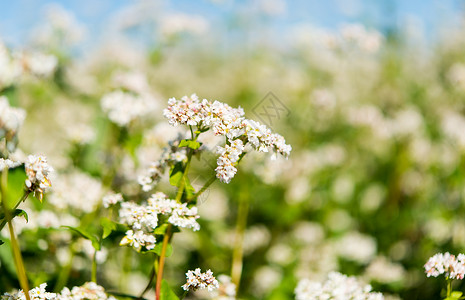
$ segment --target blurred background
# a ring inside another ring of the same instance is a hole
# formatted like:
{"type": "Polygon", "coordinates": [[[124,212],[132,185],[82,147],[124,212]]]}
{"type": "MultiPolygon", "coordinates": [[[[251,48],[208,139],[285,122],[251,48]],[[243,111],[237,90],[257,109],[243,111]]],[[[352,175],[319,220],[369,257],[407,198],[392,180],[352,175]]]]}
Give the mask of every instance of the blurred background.
{"type": "MultiPolygon", "coordinates": [[[[17,221],[30,279],[37,285],[46,280],[52,290],[89,281],[92,246],[58,227],[92,222],[89,212],[101,211],[100,200],[107,189],[123,192],[127,198],[136,197],[137,177],[159,154],[173,133],[161,114],[168,98],[196,93],[200,98],[215,99],[244,108],[247,117],[264,123],[285,137],[293,149],[289,160],[250,155],[243,162],[230,185],[214,183],[199,205],[202,230],[195,233],[184,231],[174,238],[174,254],[168,260],[167,277],[178,294],[188,268],[212,269],[215,274],[230,274],[237,245],[237,230],[243,226],[243,267],[238,299],[293,299],[296,283],[303,278],[322,280],[330,270],[360,277],[391,299],[438,299],[443,281],[426,277],[422,266],[435,252],[465,253],[465,1],[454,0],[371,1],[367,0],[295,1],[274,0],[148,1],[48,1],[22,0],[0,3],[0,94],[28,112],[19,136],[19,148],[26,153],[44,153],[57,171],[53,192],[46,197],[44,206],[31,204],[28,223],[17,221]],[[149,97],[151,105],[137,120],[119,127],[100,104],[101,97],[121,87],[149,97]],[[9,64],[21,53],[37,52],[56,58],[28,67],[35,74],[13,76],[9,64]],[[241,219],[240,209],[249,212],[241,219]]],[[[117,246],[121,236],[113,235],[99,255],[99,282],[107,288],[138,295],[146,285],[150,269],[137,254],[117,246]]],[[[9,248],[0,246],[0,292],[18,286],[9,248]]],[[[215,156],[194,163],[195,177],[190,179],[200,187],[213,173],[215,156]]]]}

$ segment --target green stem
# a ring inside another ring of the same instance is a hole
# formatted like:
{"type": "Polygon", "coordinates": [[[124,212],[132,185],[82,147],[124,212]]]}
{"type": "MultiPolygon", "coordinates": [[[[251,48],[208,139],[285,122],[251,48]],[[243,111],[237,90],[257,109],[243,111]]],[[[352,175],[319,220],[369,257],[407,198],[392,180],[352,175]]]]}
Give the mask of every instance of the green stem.
{"type": "Polygon", "coordinates": [[[156,274],[156,267],[157,261],[156,256],[154,260],[154,265],[152,270],[151,273],[149,281],[147,285],[141,294],[140,293],[139,299],[142,299],[145,294],[147,293],[151,286],[156,274]]]}
{"type": "Polygon", "coordinates": [[[236,223],[235,243],[234,244],[232,263],[231,277],[232,281],[236,286],[236,291],[238,292],[242,273],[243,261],[243,243],[248,214],[249,206],[249,202],[245,191],[239,197],[239,205],[237,218],[236,223]]]}
{"type": "Polygon", "coordinates": [[[196,200],[202,193],[206,191],[211,184],[217,179],[216,176],[212,176],[204,185],[197,193],[187,200],[189,202],[196,200]]]}
{"type": "Polygon", "coordinates": [[[7,222],[10,234],[10,237],[15,266],[16,266],[18,278],[20,283],[20,285],[24,292],[26,300],[30,300],[29,291],[29,285],[24,264],[22,258],[21,251],[17,240],[14,231],[11,215],[7,202],[7,194],[8,172],[8,168],[5,168],[1,173],[1,181],[0,186],[1,198],[3,207],[5,214],[5,218],[7,222]]]}
{"type": "Polygon", "coordinates": [[[185,290],[181,298],[179,299],[182,300],[187,296],[187,295],[189,291],[190,290],[186,290],[186,292],[185,290]]]}
{"type": "Polygon", "coordinates": [[[97,283],[97,252],[99,252],[95,249],[93,257],[92,264],[91,280],[92,282],[97,283]]]}
{"type": "Polygon", "coordinates": [[[162,279],[163,276],[164,266],[165,259],[167,246],[171,237],[172,231],[171,233],[172,224],[169,224],[166,231],[163,241],[162,248],[162,250],[160,254],[158,272],[157,271],[156,292],[156,300],[160,300],[160,296],[162,279]]]}
{"type": "Polygon", "coordinates": [[[447,297],[450,297],[451,295],[451,288],[452,280],[448,278],[447,281],[447,297]]]}

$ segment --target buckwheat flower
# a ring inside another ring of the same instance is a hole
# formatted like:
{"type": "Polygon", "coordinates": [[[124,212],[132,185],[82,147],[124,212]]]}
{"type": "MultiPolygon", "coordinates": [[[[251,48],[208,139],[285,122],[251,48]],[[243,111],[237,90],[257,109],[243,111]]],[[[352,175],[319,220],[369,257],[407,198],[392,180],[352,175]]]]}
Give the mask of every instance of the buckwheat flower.
{"type": "Polygon", "coordinates": [[[105,293],[105,289],[94,282],[88,282],[83,285],[79,287],[74,287],[70,290],[69,288],[65,287],[58,296],[60,297],[53,299],[74,300],[117,300],[113,296],[109,296],[105,293]]]}
{"type": "Polygon", "coordinates": [[[218,276],[219,286],[219,288],[212,293],[212,297],[213,299],[224,300],[232,300],[236,299],[236,285],[231,281],[231,277],[223,274],[218,276]]]}
{"type": "Polygon", "coordinates": [[[193,207],[189,208],[187,206],[187,202],[182,204],[178,204],[172,211],[171,215],[167,221],[174,225],[185,228],[191,228],[195,231],[200,230],[200,226],[196,221],[199,217],[197,207],[193,207]]]}
{"type": "Polygon", "coordinates": [[[118,203],[123,201],[123,198],[121,194],[119,193],[110,193],[106,195],[105,195],[102,200],[104,207],[107,208],[118,203]]]}
{"type": "MultiPolygon", "coordinates": [[[[226,146],[217,148],[220,156],[217,160],[217,166],[216,170],[217,176],[222,182],[229,183],[237,172],[236,165],[247,143],[251,144],[253,149],[262,152],[273,152],[272,160],[276,157],[276,154],[280,154],[287,158],[292,150],[291,146],[285,143],[285,139],[281,135],[274,133],[266,126],[252,120],[244,119],[244,112],[242,108],[234,108],[224,103],[217,101],[212,102],[206,99],[201,100],[194,94],[189,97],[185,96],[179,100],[172,98],[168,100],[168,106],[164,111],[164,115],[170,124],[174,126],[180,125],[199,126],[202,130],[211,129],[215,135],[225,137],[227,141],[226,146]]],[[[149,182],[146,179],[144,183],[149,182]]]]}
{"type": "Polygon", "coordinates": [[[346,299],[369,300],[383,300],[384,298],[381,293],[371,292],[371,286],[362,284],[355,277],[351,277],[335,272],[328,274],[328,279],[323,283],[311,281],[307,279],[300,280],[295,290],[296,300],[316,300],[323,299],[332,300],[330,299],[339,300],[346,299]]]}
{"type": "Polygon", "coordinates": [[[119,211],[120,222],[121,222],[130,226],[134,229],[138,230],[143,229],[155,229],[158,224],[158,219],[157,214],[152,213],[147,207],[139,205],[134,203],[128,202],[123,202],[119,211]]]}
{"type": "Polygon", "coordinates": [[[147,234],[143,231],[142,230],[138,230],[134,232],[133,230],[128,230],[123,238],[120,243],[121,246],[125,246],[128,245],[133,247],[138,251],[140,251],[142,247],[144,247],[148,250],[150,250],[154,248],[156,243],[155,235],[151,234],[147,234]]]}
{"type": "Polygon", "coordinates": [[[41,200],[43,196],[43,193],[47,191],[52,185],[49,177],[53,171],[54,171],[52,167],[48,165],[47,161],[45,156],[29,155],[25,164],[26,174],[28,178],[26,180],[26,186],[41,200]]]}
{"type": "Polygon", "coordinates": [[[195,291],[199,289],[206,289],[211,292],[219,287],[219,283],[213,275],[212,270],[207,270],[206,272],[202,273],[200,268],[196,268],[195,271],[189,270],[186,274],[187,282],[181,287],[186,291],[195,291]]]}
{"type": "Polygon", "coordinates": [[[101,103],[102,110],[107,114],[110,120],[121,127],[129,125],[130,122],[138,118],[145,116],[154,110],[156,105],[154,99],[146,95],[139,95],[118,90],[102,96],[101,103]]]}
{"type": "Polygon", "coordinates": [[[0,96],[0,138],[5,137],[7,141],[11,141],[15,137],[23,123],[26,115],[26,113],[23,109],[19,108],[11,107],[9,104],[8,99],[4,96],[0,96]]]}
{"type": "Polygon", "coordinates": [[[174,200],[168,199],[166,195],[162,192],[158,192],[154,194],[147,200],[148,202],[148,209],[153,211],[156,214],[171,214],[174,208],[178,207],[178,203],[174,200]]]}
{"type": "Polygon", "coordinates": [[[460,253],[457,257],[447,252],[443,254],[441,253],[436,254],[428,260],[428,261],[424,266],[427,277],[431,276],[436,277],[442,274],[445,274],[445,277],[449,279],[458,279],[462,280],[465,275],[465,255],[460,253]]]}
{"type": "Polygon", "coordinates": [[[8,168],[8,169],[17,167],[21,165],[23,163],[16,161],[14,161],[10,159],[6,159],[0,158],[0,171],[1,171],[8,168]]]}
{"type": "MultiPolygon", "coordinates": [[[[38,287],[32,288],[34,289],[29,290],[29,294],[30,298],[34,300],[45,299],[60,299],[59,295],[55,294],[57,293],[52,293],[46,292],[45,288],[46,288],[47,284],[43,283],[38,287]]],[[[20,290],[20,291],[14,294],[5,293],[1,298],[3,300],[25,300],[26,298],[24,292],[25,291],[20,290]]]]}
{"type": "Polygon", "coordinates": [[[31,73],[36,76],[48,77],[52,75],[56,69],[58,65],[58,59],[53,55],[48,55],[43,53],[37,52],[33,52],[31,53],[22,53],[20,56],[24,68],[31,73]]]}

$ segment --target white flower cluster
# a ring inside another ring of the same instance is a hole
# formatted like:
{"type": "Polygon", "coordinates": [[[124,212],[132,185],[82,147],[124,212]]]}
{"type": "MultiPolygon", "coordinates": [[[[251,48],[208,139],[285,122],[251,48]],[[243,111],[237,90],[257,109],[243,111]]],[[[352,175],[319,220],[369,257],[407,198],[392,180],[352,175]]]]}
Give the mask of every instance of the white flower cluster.
{"type": "Polygon", "coordinates": [[[189,97],[185,96],[178,100],[174,98],[169,99],[168,106],[164,111],[164,115],[168,120],[171,125],[176,126],[180,124],[196,126],[202,129],[206,129],[211,128],[216,135],[224,135],[227,139],[227,144],[223,149],[221,146],[219,150],[221,155],[217,162],[218,166],[217,170],[217,176],[222,182],[229,183],[237,171],[235,167],[238,162],[238,157],[242,152],[246,144],[250,143],[253,148],[260,152],[267,152],[271,150],[276,154],[278,153],[288,158],[292,147],[286,144],[284,139],[281,135],[274,133],[264,125],[254,121],[246,119],[242,108],[233,108],[226,104],[218,101],[212,102],[206,99],[201,100],[194,94],[189,97]]]}
{"type": "Polygon", "coordinates": [[[54,171],[52,167],[48,165],[46,157],[41,155],[38,156],[34,155],[29,155],[25,164],[26,174],[28,178],[26,180],[26,185],[30,191],[34,192],[35,196],[41,200],[43,196],[43,193],[47,191],[51,186],[50,174],[54,171]]]}
{"type": "Polygon", "coordinates": [[[379,293],[371,292],[371,286],[362,284],[354,277],[350,277],[336,272],[332,272],[328,275],[328,279],[323,283],[312,281],[305,279],[300,280],[295,290],[296,300],[328,300],[332,299],[337,300],[384,300],[383,294],[379,293]]]}
{"type": "Polygon", "coordinates": [[[9,86],[13,84],[18,80],[21,75],[22,71],[22,67],[20,62],[12,58],[6,46],[0,40],[0,90],[9,86]]]}
{"type": "Polygon", "coordinates": [[[213,292],[212,295],[212,299],[223,300],[235,300],[236,298],[236,285],[232,282],[231,277],[222,274],[218,276],[219,285],[218,289],[213,292]]]}
{"type": "Polygon", "coordinates": [[[0,158],[0,171],[1,171],[7,168],[10,169],[10,168],[14,168],[22,164],[21,162],[10,160],[12,159],[6,159],[0,158]]]}
{"type": "Polygon", "coordinates": [[[57,299],[69,300],[116,300],[116,298],[112,296],[108,296],[105,292],[104,288],[100,286],[94,282],[88,282],[80,287],[74,287],[70,290],[65,287],[62,291],[60,295],[57,299]]]}
{"type": "MultiPolygon", "coordinates": [[[[29,295],[32,300],[39,299],[60,299],[58,294],[46,292],[45,288],[46,288],[47,284],[43,283],[38,287],[32,288],[34,289],[29,290],[29,295]]],[[[25,296],[24,291],[20,290],[20,291],[14,294],[5,293],[1,298],[3,300],[26,300],[25,296]]]]}
{"type": "Polygon", "coordinates": [[[5,96],[0,96],[0,138],[6,137],[7,141],[12,139],[16,135],[23,123],[26,115],[24,109],[11,107],[8,100],[5,96]]]}
{"type": "Polygon", "coordinates": [[[225,145],[225,147],[218,146],[217,152],[221,155],[217,160],[217,167],[215,170],[217,174],[217,177],[221,179],[224,183],[229,183],[231,179],[236,175],[237,169],[235,166],[239,160],[241,155],[245,148],[241,140],[233,140],[231,145],[225,145]]]}
{"type": "Polygon", "coordinates": [[[48,202],[54,205],[55,209],[60,209],[66,211],[72,210],[75,214],[88,213],[92,212],[101,202],[104,192],[101,181],[83,172],[74,171],[72,172],[62,173],[54,179],[54,186],[53,191],[49,197],[48,202]],[[84,189],[81,187],[87,187],[84,189]]]}
{"type": "Polygon", "coordinates": [[[152,195],[148,200],[148,205],[140,205],[128,202],[123,202],[119,211],[120,221],[132,228],[127,231],[125,236],[120,243],[120,245],[129,245],[140,251],[142,246],[151,251],[155,246],[156,240],[153,232],[158,225],[158,215],[164,215],[168,217],[168,222],[176,226],[187,228],[191,228],[195,231],[199,230],[200,226],[196,221],[199,217],[196,207],[187,208],[187,203],[180,204],[174,200],[168,199],[165,194],[159,192],[152,195]]]}
{"type": "Polygon", "coordinates": [[[186,274],[187,282],[181,287],[186,291],[195,291],[199,289],[207,289],[208,291],[212,291],[218,288],[219,284],[213,274],[211,270],[207,270],[206,272],[202,273],[200,268],[196,268],[195,271],[189,270],[186,274]]]}
{"type": "Polygon", "coordinates": [[[169,147],[164,148],[164,150],[160,159],[160,160],[151,163],[147,171],[142,175],[138,176],[138,183],[142,186],[142,190],[146,192],[151,191],[159,181],[163,175],[166,169],[170,167],[175,163],[185,161],[187,158],[186,148],[178,148],[179,142],[179,138],[178,140],[170,141],[169,143],[169,147]]]}
{"type": "Polygon", "coordinates": [[[24,69],[34,75],[38,77],[48,77],[52,75],[55,71],[58,65],[58,59],[53,55],[46,54],[39,52],[34,52],[28,53],[24,52],[19,54],[18,57],[21,61],[24,69]]]}
{"type": "Polygon", "coordinates": [[[141,97],[132,93],[116,90],[103,96],[101,103],[102,110],[106,113],[111,121],[122,127],[129,125],[130,122],[138,118],[146,115],[153,110],[152,99],[144,97],[141,97]]]}
{"type": "Polygon", "coordinates": [[[104,207],[107,208],[118,203],[123,201],[123,196],[119,193],[108,193],[108,194],[104,196],[102,200],[103,204],[104,207]]]}
{"type": "MultiPolygon", "coordinates": [[[[39,286],[34,288],[29,291],[29,295],[32,300],[40,300],[44,299],[57,300],[116,300],[116,298],[106,295],[104,288],[100,286],[93,282],[86,282],[83,286],[79,287],[74,287],[70,290],[66,287],[59,293],[54,293],[46,292],[45,288],[48,286],[45,282],[39,286]]],[[[22,290],[18,292],[13,294],[6,293],[0,298],[3,300],[27,300],[22,290]]]]}
{"type": "Polygon", "coordinates": [[[457,257],[447,252],[445,253],[438,253],[431,257],[428,261],[424,266],[427,277],[431,276],[436,277],[442,274],[445,274],[445,277],[449,279],[463,279],[465,275],[465,255],[460,253],[457,257]]]}

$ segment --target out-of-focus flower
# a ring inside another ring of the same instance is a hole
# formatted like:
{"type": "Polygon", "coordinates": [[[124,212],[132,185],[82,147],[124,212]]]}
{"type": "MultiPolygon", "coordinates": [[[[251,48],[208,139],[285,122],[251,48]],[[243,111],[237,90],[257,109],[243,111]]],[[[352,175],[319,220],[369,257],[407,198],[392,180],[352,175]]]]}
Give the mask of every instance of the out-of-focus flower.
{"type": "Polygon", "coordinates": [[[21,162],[14,161],[10,159],[8,159],[0,158],[0,171],[1,171],[7,168],[10,169],[10,168],[14,168],[22,164],[21,162]]]}
{"type": "Polygon", "coordinates": [[[94,282],[88,282],[83,285],[79,287],[73,287],[70,291],[69,288],[64,288],[59,295],[58,299],[69,300],[117,300],[113,296],[109,296],[105,293],[105,289],[94,282]]]}
{"type": "Polygon", "coordinates": [[[5,96],[0,96],[0,139],[5,138],[7,142],[8,151],[13,152],[15,149],[16,144],[15,139],[17,134],[25,119],[26,113],[23,109],[19,108],[15,108],[10,106],[8,100],[5,96]]]}
{"type": "Polygon", "coordinates": [[[375,300],[380,300],[385,299],[381,293],[371,292],[371,286],[360,283],[355,277],[351,277],[335,272],[330,272],[326,281],[322,283],[304,279],[300,280],[295,290],[296,300],[302,300],[335,299],[333,300],[342,299],[375,300]]]}
{"type": "Polygon", "coordinates": [[[123,201],[123,198],[121,194],[119,193],[109,193],[103,197],[102,201],[105,208],[107,208],[118,203],[123,201]]]}
{"type": "Polygon", "coordinates": [[[120,126],[128,126],[130,122],[138,118],[144,117],[154,111],[156,104],[154,99],[145,95],[139,95],[119,90],[117,90],[103,96],[101,103],[102,110],[106,113],[111,121],[120,126]]]}
{"type": "Polygon", "coordinates": [[[219,283],[213,275],[212,270],[207,270],[206,272],[202,273],[200,268],[196,268],[194,271],[190,270],[186,273],[187,282],[181,287],[186,291],[195,291],[199,289],[207,289],[208,291],[212,291],[219,288],[219,283]]]}

